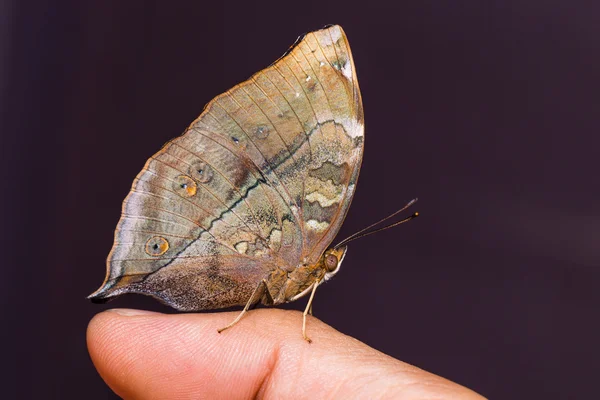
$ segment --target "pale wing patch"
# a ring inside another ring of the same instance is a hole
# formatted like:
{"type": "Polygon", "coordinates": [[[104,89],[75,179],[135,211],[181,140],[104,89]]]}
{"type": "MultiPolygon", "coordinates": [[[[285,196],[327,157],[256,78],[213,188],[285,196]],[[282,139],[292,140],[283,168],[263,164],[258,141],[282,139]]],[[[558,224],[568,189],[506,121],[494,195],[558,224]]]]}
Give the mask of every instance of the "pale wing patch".
{"type": "Polygon", "coordinates": [[[346,62],[342,68],[341,70],[343,75],[349,80],[352,80],[352,67],[350,62],[346,62]]]}
{"type": "Polygon", "coordinates": [[[322,222],[311,219],[306,222],[305,225],[309,228],[317,232],[323,232],[327,230],[329,226],[329,222],[322,222]]]}
{"type": "Polygon", "coordinates": [[[315,202],[315,201],[319,202],[320,206],[323,207],[328,207],[334,204],[338,204],[342,199],[341,192],[333,198],[331,199],[328,198],[322,194],[318,192],[313,192],[306,196],[306,200],[310,202],[315,202]]]}
{"type": "Polygon", "coordinates": [[[245,254],[247,252],[248,248],[248,242],[242,241],[244,242],[240,242],[235,245],[235,249],[241,254],[245,254]]]}
{"type": "Polygon", "coordinates": [[[333,26],[329,31],[331,35],[332,41],[334,43],[338,42],[342,37],[342,33],[341,29],[337,26],[333,26]]]}
{"type": "Polygon", "coordinates": [[[325,34],[321,36],[320,37],[321,42],[326,46],[332,46],[342,38],[342,33],[341,29],[337,26],[332,26],[327,30],[329,34],[325,34]]]}
{"type": "Polygon", "coordinates": [[[331,179],[324,182],[318,178],[308,177],[306,186],[308,190],[313,190],[305,196],[306,200],[310,202],[318,201],[321,207],[328,207],[334,204],[339,204],[342,200],[344,186],[340,185],[335,185],[331,179]]]}
{"type": "Polygon", "coordinates": [[[351,138],[362,137],[364,136],[364,125],[359,121],[355,119],[345,119],[345,120],[341,122],[344,127],[346,132],[351,138]]]}
{"type": "Polygon", "coordinates": [[[271,234],[269,238],[271,245],[278,250],[281,244],[282,235],[282,231],[278,229],[274,229],[271,234]]]}

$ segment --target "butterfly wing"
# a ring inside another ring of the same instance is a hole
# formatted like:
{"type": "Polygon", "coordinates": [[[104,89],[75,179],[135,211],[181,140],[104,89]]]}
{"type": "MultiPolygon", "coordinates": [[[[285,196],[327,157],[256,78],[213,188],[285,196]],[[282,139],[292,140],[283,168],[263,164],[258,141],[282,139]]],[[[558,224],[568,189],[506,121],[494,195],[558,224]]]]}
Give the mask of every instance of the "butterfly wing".
{"type": "Polygon", "coordinates": [[[298,107],[308,112],[306,123],[309,140],[311,157],[303,177],[302,208],[302,216],[304,232],[304,246],[301,257],[308,264],[315,264],[337,234],[348,210],[354,193],[362,159],[364,144],[364,120],[362,102],[353,60],[346,36],[340,26],[332,27],[308,34],[282,61],[291,73],[287,75],[297,77],[306,98],[304,105],[298,107]]]}
{"type": "Polygon", "coordinates": [[[193,122],[183,135],[169,142],[149,160],[134,182],[130,193],[124,201],[122,215],[115,233],[115,241],[107,262],[107,276],[102,287],[89,297],[99,300],[130,292],[151,295],[180,310],[210,309],[245,304],[258,284],[275,268],[291,271],[303,260],[315,262],[337,233],[349,206],[358,174],[363,148],[362,106],[351,55],[346,38],[340,27],[333,26],[305,36],[274,64],[211,101],[197,120],[193,122]]]}

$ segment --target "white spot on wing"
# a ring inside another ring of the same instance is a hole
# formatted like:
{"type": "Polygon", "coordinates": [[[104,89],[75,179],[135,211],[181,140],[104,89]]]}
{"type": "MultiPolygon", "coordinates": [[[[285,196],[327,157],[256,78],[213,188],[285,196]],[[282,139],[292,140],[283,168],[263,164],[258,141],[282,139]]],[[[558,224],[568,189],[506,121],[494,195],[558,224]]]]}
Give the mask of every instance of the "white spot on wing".
{"type": "Polygon", "coordinates": [[[269,240],[270,238],[271,243],[274,244],[279,245],[281,242],[282,235],[282,231],[277,229],[274,229],[271,234],[269,240]]]}
{"type": "Polygon", "coordinates": [[[341,192],[331,199],[328,198],[322,194],[318,192],[312,192],[306,196],[306,200],[310,202],[315,202],[315,201],[319,202],[320,206],[323,207],[327,207],[337,203],[340,203],[342,199],[341,192]]]}
{"type": "Polygon", "coordinates": [[[364,125],[356,119],[352,118],[347,118],[341,121],[341,122],[346,132],[349,136],[353,138],[360,137],[364,136],[364,125]]]}
{"type": "Polygon", "coordinates": [[[343,36],[339,27],[335,26],[335,27],[330,28],[331,38],[333,42],[334,43],[338,41],[343,36]]]}
{"type": "Polygon", "coordinates": [[[347,61],[341,70],[343,75],[349,80],[352,80],[352,73],[351,62],[349,61],[347,61]]]}
{"type": "Polygon", "coordinates": [[[306,226],[318,232],[322,232],[324,231],[329,227],[329,223],[325,222],[320,222],[312,219],[305,222],[306,226]]]}
{"type": "Polygon", "coordinates": [[[244,241],[242,242],[240,242],[235,245],[236,250],[241,254],[245,254],[248,249],[248,243],[244,241]]]}

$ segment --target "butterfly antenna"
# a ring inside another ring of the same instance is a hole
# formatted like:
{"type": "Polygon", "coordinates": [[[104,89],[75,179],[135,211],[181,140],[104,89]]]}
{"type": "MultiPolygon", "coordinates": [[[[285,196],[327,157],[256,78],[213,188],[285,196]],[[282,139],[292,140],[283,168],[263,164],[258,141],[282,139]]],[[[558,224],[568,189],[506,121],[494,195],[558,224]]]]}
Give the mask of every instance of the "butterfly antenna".
{"type": "Polygon", "coordinates": [[[406,204],[405,206],[391,214],[361,230],[351,235],[340,242],[333,247],[336,249],[356,239],[370,235],[399,225],[409,221],[419,216],[419,212],[416,212],[412,215],[399,221],[386,226],[369,231],[369,229],[373,228],[385,221],[395,216],[408,208],[418,201],[417,197],[406,204]]]}

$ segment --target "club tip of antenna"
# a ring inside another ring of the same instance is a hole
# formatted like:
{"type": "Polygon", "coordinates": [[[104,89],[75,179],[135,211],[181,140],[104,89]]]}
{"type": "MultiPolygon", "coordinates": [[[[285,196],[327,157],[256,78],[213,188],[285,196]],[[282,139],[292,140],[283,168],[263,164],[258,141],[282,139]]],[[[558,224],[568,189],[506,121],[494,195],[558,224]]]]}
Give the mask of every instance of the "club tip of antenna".
{"type": "Polygon", "coordinates": [[[419,212],[415,212],[412,217],[414,218],[419,216],[419,212]]]}

